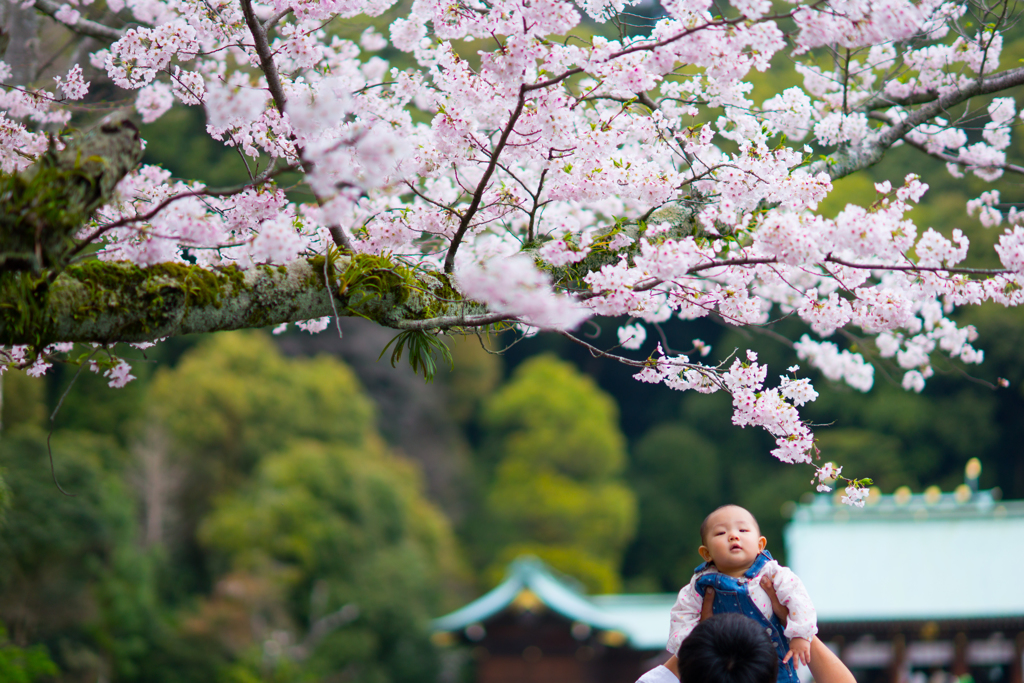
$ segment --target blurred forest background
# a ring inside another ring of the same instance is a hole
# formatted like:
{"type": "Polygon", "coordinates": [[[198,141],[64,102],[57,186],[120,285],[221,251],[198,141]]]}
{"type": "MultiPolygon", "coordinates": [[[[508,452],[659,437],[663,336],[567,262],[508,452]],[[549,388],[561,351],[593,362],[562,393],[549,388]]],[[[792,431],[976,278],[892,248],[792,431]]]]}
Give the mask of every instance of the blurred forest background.
{"type": "MultiPolygon", "coordinates": [[[[449,340],[456,363],[433,383],[377,357],[394,333],[356,319],[316,335],[256,331],[169,340],[145,352],[127,350],[139,379],[116,391],[96,375],[64,366],[39,381],[14,372],[4,375],[0,447],[0,680],[154,682],[356,681],[406,683],[455,678],[429,639],[428,620],[460,606],[500,581],[506,563],[523,552],[537,555],[593,592],[676,592],[697,565],[698,525],[708,510],[728,501],[746,506],[758,517],[773,553],[785,560],[781,532],[794,503],[812,496],[812,468],[775,462],[764,433],[732,427],[728,395],[686,395],[634,381],[629,369],[596,358],[560,337],[545,334],[515,344],[506,336],[449,340]],[[51,445],[58,490],[51,476],[47,445],[50,417],[59,403],[51,445]]],[[[880,492],[959,484],[968,458],[982,459],[981,487],[999,487],[1006,498],[1024,498],[1024,392],[1024,311],[989,306],[960,315],[979,329],[986,363],[968,370],[942,360],[922,395],[900,389],[900,373],[854,336],[833,340],[876,362],[875,390],[865,395],[812,374],[821,397],[804,413],[817,423],[822,458],[842,463],[851,476],[872,476],[880,492]],[[1009,388],[994,389],[997,377],[1009,379],[1009,388]]],[[[875,169],[839,181],[822,211],[833,216],[848,202],[871,203],[874,182],[919,173],[932,188],[912,215],[920,229],[965,230],[978,266],[998,265],[991,247],[999,235],[966,215],[965,202],[989,188],[975,178],[953,179],[940,163],[900,146],[875,169]]],[[[146,162],[160,164],[180,177],[225,187],[246,177],[241,159],[204,135],[203,111],[178,107],[142,131],[148,142],[146,162]]],[[[664,323],[664,334],[679,345],[697,337],[714,346],[711,359],[724,359],[737,348],[754,348],[777,373],[796,361],[789,344],[799,324],[784,319],[762,330],[741,330],[709,320],[664,323]]],[[[797,83],[781,54],[774,70],[754,76],[756,102],[797,83]]],[[[621,321],[601,320],[582,328],[592,344],[611,348],[621,321]]],[[[1001,182],[1003,212],[1024,200],[1018,179],[1001,182]]],[[[1003,69],[1024,55],[1024,42],[1007,40],[1003,69]]],[[[367,25],[337,22],[329,30],[354,40],[367,25]]],[[[659,337],[651,333],[642,353],[651,353],[659,337]]],[[[1022,156],[1024,141],[1018,136],[1010,155],[1022,156]]],[[[395,12],[374,22],[384,30],[395,12]]],[[[383,54],[402,66],[404,54],[383,54]]]]}

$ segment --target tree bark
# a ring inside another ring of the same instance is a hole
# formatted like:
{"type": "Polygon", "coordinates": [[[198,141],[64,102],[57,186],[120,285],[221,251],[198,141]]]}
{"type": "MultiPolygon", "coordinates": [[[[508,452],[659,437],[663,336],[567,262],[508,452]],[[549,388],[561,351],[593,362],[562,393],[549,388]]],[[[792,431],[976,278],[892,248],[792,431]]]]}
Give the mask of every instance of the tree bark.
{"type": "Polygon", "coordinates": [[[325,259],[321,256],[296,260],[285,266],[258,266],[244,272],[233,267],[211,270],[186,264],[166,263],[145,268],[124,262],[90,261],[68,267],[51,282],[28,272],[0,272],[0,345],[25,344],[41,347],[54,342],[139,342],[170,336],[257,327],[335,315],[361,317],[398,330],[424,326],[416,322],[437,319],[446,323],[427,327],[455,327],[486,311],[480,305],[462,299],[444,276],[426,273],[375,255],[337,256],[326,269],[331,281],[329,288],[325,279],[325,259]]]}
{"type": "Polygon", "coordinates": [[[27,86],[33,82],[38,65],[38,29],[39,19],[34,7],[23,8],[18,0],[0,0],[0,36],[7,41],[6,49],[0,50],[0,58],[11,67],[13,84],[27,86]]]}

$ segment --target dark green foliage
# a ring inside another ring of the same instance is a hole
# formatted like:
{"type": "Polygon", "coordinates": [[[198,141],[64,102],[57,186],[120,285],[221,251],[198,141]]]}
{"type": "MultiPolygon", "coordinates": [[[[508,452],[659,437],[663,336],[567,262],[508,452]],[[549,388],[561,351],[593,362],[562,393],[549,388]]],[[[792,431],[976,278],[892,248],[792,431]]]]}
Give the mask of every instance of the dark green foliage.
{"type": "Polygon", "coordinates": [[[0,428],[10,429],[18,425],[30,425],[41,428],[46,417],[45,392],[45,383],[27,376],[24,372],[8,370],[0,379],[0,399],[2,406],[0,413],[0,428]]]}
{"type": "Polygon", "coordinates": [[[438,335],[419,330],[407,330],[400,333],[389,342],[380,353],[381,358],[393,344],[395,345],[390,358],[391,366],[395,367],[401,360],[403,351],[407,349],[409,362],[414,372],[418,373],[422,371],[424,377],[427,382],[432,382],[437,370],[437,366],[434,359],[436,354],[451,368],[454,363],[450,352],[446,344],[438,335]]]}
{"type": "Polygon", "coordinates": [[[58,673],[58,669],[45,647],[38,645],[25,648],[16,646],[8,640],[6,629],[0,623],[0,681],[7,683],[33,683],[40,680],[44,680],[58,673]]]}
{"type": "Polygon", "coordinates": [[[689,580],[693,568],[702,561],[698,553],[700,523],[709,512],[720,504],[725,463],[718,445],[691,426],[670,423],[660,425],[649,431],[632,449],[632,464],[629,477],[638,498],[640,524],[626,561],[626,573],[637,569],[655,582],[646,588],[653,590],[671,590],[673,586],[677,589],[689,580]]]}
{"type": "Polygon", "coordinates": [[[383,453],[379,445],[357,449],[341,445],[327,446],[313,442],[296,442],[286,450],[263,459],[251,483],[220,502],[201,527],[200,536],[226,573],[223,581],[264,586],[262,595],[246,603],[247,609],[267,622],[267,634],[275,629],[293,634],[288,642],[294,644],[280,656],[308,663],[306,670],[324,676],[333,671],[347,671],[361,680],[416,681],[431,678],[435,658],[427,640],[427,619],[439,610],[437,586],[451,567],[452,541],[443,518],[420,496],[417,476],[408,466],[383,453]],[[329,623],[338,614],[336,626],[317,636],[316,624],[329,623]]]}
{"type": "Polygon", "coordinates": [[[54,486],[49,470],[45,434],[26,426],[4,433],[0,458],[10,490],[10,507],[0,528],[0,621],[6,623],[14,644],[47,643],[59,667],[72,680],[109,676],[119,681],[143,681],[142,668],[151,655],[162,646],[167,634],[155,598],[151,558],[137,548],[133,499],[124,486],[120,466],[126,458],[111,439],[83,433],[63,432],[53,439],[57,479],[73,496],[63,496],[54,486]]]}

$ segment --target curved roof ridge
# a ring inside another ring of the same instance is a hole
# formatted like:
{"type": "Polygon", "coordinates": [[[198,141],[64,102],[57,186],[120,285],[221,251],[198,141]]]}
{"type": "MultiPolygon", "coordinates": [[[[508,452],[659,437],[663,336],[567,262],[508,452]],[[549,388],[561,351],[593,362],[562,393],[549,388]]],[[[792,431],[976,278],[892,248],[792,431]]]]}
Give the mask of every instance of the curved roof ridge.
{"type": "Polygon", "coordinates": [[[473,602],[447,615],[435,619],[432,624],[435,631],[459,631],[475,623],[483,622],[512,605],[525,589],[530,591],[545,607],[570,620],[582,623],[600,631],[615,631],[623,634],[632,647],[644,650],[664,648],[668,633],[669,609],[674,601],[675,595],[588,596],[579,591],[571,577],[560,575],[536,557],[522,555],[510,564],[503,582],[473,602]]]}

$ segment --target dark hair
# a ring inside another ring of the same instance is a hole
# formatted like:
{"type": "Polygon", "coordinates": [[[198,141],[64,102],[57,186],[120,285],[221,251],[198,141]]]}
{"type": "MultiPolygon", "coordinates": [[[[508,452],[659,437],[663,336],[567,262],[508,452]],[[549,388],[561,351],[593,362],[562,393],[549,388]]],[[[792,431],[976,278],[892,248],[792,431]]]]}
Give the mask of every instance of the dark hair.
{"type": "Polygon", "coordinates": [[[681,683],[775,683],[778,675],[779,660],[774,645],[761,626],[751,618],[737,613],[724,613],[713,616],[697,625],[680,646],[677,656],[681,683]]]}
{"type": "Polygon", "coordinates": [[[711,511],[704,519],[701,524],[699,530],[701,542],[702,545],[706,545],[706,536],[708,529],[708,524],[711,516],[717,512],[727,507],[737,507],[744,510],[750,515],[754,522],[758,527],[758,533],[760,534],[759,524],[758,524],[757,520],[750,511],[736,504],[729,503],[720,506],[711,511]]]}

